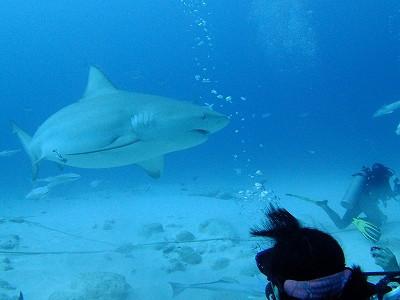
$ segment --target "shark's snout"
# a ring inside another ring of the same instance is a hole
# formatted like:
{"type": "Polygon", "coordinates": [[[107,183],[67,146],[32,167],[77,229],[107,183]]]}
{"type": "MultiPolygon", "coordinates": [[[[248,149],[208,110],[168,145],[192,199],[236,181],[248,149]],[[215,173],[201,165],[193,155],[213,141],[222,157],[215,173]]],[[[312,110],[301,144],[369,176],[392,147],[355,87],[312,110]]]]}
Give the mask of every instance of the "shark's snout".
{"type": "MultiPolygon", "coordinates": [[[[207,140],[210,135],[220,130],[226,126],[229,122],[229,118],[222,114],[209,110],[204,110],[197,112],[189,119],[190,121],[185,123],[184,132],[189,133],[189,136],[194,139],[195,143],[198,144],[203,142],[207,140]]],[[[187,140],[192,142],[194,140],[189,139],[187,140]]]]}
{"type": "Polygon", "coordinates": [[[214,112],[207,114],[206,120],[208,124],[208,128],[205,129],[212,133],[220,130],[228,125],[230,120],[229,119],[228,117],[222,114],[214,112]]]}

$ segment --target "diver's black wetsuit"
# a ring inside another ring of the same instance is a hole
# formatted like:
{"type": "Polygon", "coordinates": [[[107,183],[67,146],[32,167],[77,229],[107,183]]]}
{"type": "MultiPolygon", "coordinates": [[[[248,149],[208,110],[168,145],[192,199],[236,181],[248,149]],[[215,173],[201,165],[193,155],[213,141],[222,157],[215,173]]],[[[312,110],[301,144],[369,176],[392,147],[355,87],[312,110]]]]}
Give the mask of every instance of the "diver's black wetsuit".
{"type": "Polygon", "coordinates": [[[365,214],[368,221],[378,226],[382,225],[386,221],[386,216],[383,214],[378,205],[378,201],[380,200],[384,202],[388,199],[394,197],[394,193],[390,186],[389,180],[393,176],[393,172],[389,168],[377,163],[370,168],[363,168],[361,172],[354,174],[355,180],[359,179],[359,183],[354,189],[349,197],[345,198],[342,204],[347,210],[342,218],[331,208],[328,206],[327,201],[318,201],[317,203],[327,214],[330,217],[337,227],[341,229],[346,227],[352,222],[353,218],[358,217],[361,213],[365,214]]]}

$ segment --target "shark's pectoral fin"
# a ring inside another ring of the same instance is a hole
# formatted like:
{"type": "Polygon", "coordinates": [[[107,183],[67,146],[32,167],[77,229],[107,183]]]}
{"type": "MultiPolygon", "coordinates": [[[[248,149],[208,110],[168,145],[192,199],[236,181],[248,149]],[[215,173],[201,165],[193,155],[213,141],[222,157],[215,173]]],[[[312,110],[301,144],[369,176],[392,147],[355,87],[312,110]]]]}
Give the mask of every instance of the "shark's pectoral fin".
{"type": "Polygon", "coordinates": [[[159,156],[148,160],[137,163],[137,165],[143,168],[147,173],[147,174],[153,178],[159,178],[161,175],[163,170],[164,164],[164,158],[163,156],[159,156]]]}

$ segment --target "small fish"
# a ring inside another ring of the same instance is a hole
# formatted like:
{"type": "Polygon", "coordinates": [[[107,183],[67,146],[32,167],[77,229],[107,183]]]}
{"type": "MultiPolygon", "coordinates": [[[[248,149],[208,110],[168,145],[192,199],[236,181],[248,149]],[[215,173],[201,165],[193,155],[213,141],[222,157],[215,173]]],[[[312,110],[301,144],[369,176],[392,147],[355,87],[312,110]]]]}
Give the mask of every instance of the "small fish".
{"type": "Polygon", "coordinates": [[[400,108],[400,100],[383,106],[374,113],[373,115],[374,119],[375,117],[379,117],[384,115],[393,113],[396,110],[400,108]]]}
{"type": "Polygon", "coordinates": [[[73,173],[64,173],[66,174],[62,174],[55,176],[39,179],[36,180],[39,182],[46,182],[48,183],[48,187],[54,187],[54,186],[66,183],[75,181],[79,179],[80,179],[81,176],[79,174],[73,173]]]}
{"type": "Polygon", "coordinates": [[[22,150],[18,149],[14,149],[16,150],[6,150],[0,151],[0,157],[9,157],[15,154],[20,152],[22,150]]]}
{"type": "Polygon", "coordinates": [[[18,299],[19,300],[24,300],[24,298],[22,292],[20,292],[18,299]]]}
{"type": "Polygon", "coordinates": [[[35,188],[28,193],[25,197],[25,199],[30,199],[34,200],[41,199],[45,197],[46,197],[49,192],[50,191],[49,186],[43,186],[35,188]]]}
{"type": "Polygon", "coordinates": [[[173,297],[176,297],[187,289],[196,289],[213,291],[220,292],[231,292],[237,294],[244,294],[250,297],[264,297],[265,299],[264,287],[251,286],[245,285],[232,278],[226,278],[224,277],[219,280],[210,282],[198,283],[188,284],[172,282],[169,283],[172,289],[173,293],[173,297]]]}

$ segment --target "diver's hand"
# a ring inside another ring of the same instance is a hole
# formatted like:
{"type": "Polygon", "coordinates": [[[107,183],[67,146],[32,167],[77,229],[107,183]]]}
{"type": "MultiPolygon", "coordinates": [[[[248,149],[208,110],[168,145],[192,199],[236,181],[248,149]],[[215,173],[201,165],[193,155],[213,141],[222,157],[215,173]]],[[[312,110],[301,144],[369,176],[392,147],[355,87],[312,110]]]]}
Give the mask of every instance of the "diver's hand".
{"type": "Polygon", "coordinates": [[[373,246],[372,248],[371,246],[371,254],[374,259],[376,264],[380,266],[385,271],[400,271],[400,267],[399,266],[396,258],[392,251],[389,248],[377,246],[373,246]]]}

